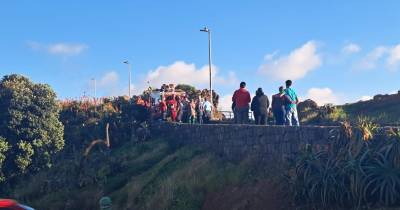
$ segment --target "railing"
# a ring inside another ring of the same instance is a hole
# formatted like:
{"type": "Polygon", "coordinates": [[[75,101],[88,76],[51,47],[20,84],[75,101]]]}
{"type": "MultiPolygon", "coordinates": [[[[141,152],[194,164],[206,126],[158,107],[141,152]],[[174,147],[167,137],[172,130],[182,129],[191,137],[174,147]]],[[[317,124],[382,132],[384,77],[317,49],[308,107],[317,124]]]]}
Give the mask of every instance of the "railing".
{"type": "MultiPolygon", "coordinates": [[[[218,111],[221,113],[225,116],[225,118],[229,120],[233,120],[234,118],[234,112],[232,111],[218,111]]],[[[249,114],[249,118],[250,120],[254,120],[254,117],[253,112],[250,111],[249,114]]]]}

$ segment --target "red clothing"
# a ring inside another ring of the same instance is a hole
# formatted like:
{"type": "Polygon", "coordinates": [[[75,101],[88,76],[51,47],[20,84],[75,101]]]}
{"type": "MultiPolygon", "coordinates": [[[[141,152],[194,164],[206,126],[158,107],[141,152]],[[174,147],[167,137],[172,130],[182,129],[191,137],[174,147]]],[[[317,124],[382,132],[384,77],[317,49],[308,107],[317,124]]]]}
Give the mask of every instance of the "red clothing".
{"type": "Polygon", "coordinates": [[[159,107],[162,112],[168,111],[167,110],[167,106],[165,102],[166,101],[162,101],[159,103],[159,107]]]}
{"type": "Polygon", "coordinates": [[[172,121],[176,121],[177,115],[177,101],[173,99],[167,101],[167,106],[170,111],[171,115],[172,121]]]}
{"type": "Polygon", "coordinates": [[[251,101],[250,93],[244,88],[239,88],[241,89],[236,90],[233,95],[232,100],[235,104],[235,107],[238,108],[244,108],[249,106],[249,104],[251,101]]]}

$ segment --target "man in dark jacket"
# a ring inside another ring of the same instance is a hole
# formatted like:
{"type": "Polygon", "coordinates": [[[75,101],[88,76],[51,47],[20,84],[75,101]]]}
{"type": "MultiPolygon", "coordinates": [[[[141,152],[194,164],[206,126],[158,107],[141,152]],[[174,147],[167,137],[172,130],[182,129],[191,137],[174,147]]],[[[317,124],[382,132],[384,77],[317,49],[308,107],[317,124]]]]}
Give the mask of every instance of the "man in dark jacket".
{"type": "Polygon", "coordinates": [[[284,110],[285,102],[285,96],[284,87],[282,86],[280,87],[279,88],[279,93],[276,94],[272,96],[272,109],[273,115],[275,119],[276,125],[284,125],[285,123],[285,108],[284,110]]]}
{"type": "Polygon", "coordinates": [[[263,88],[258,88],[254,97],[251,104],[251,109],[253,112],[255,120],[255,124],[260,125],[265,125],[267,124],[267,120],[269,103],[268,97],[265,95],[262,89],[263,88]]]}

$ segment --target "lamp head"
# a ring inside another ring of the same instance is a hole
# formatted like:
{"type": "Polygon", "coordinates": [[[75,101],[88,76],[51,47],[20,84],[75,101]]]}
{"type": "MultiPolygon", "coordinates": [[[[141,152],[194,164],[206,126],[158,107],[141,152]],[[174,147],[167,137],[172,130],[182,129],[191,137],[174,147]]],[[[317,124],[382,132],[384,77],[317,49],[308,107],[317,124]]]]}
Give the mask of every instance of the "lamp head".
{"type": "Polygon", "coordinates": [[[203,32],[209,32],[209,29],[206,27],[205,27],[199,31],[203,32]]]}

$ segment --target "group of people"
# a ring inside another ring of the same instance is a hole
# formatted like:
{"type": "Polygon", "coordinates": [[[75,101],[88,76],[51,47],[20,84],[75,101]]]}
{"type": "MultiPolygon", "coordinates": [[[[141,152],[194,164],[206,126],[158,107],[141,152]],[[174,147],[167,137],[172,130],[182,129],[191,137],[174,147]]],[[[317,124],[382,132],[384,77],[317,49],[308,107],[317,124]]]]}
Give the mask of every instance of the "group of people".
{"type": "Polygon", "coordinates": [[[202,124],[204,123],[208,123],[211,119],[213,108],[211,103],[208,98],[201,98],[189,100],[186,96],[171,95],[169,96],[162,96],[159,102],[159,109],[161,113],[161,119],[165,121],[169,118],[172,122],[191,123],[191,124],[198,123],[202,124]]]}
{"type": "Polygon", "coordinates": [[[240,82],[240,88],[234,92],[232,99],[232,109],[234,112],[234,117],[235,123],[240,124],[245,124],[249,122],[249,113],[250,109],[253,113],[255,122],[258,125],[267,125],[268,114],[272,112],[276,125],[286,125],[293,126],[291,125],[299,126],[299,120],[297,110],[297,105],[299,102],[296,92],[291,88],[292,84],[292,80],[288,80],[285,82],[286,88],[282,87],[284,86],[279,87],[279,93],[272,96],[271,108],[268,97],[263,92],[262,88],[258,88],[255,95],[251,101],[250,94],[246,88],[246,82],[240,82]]]}

